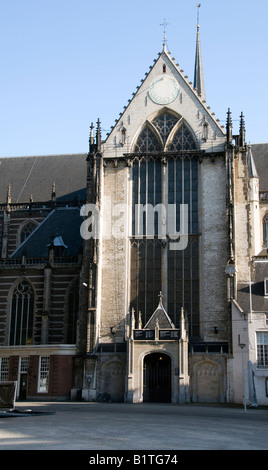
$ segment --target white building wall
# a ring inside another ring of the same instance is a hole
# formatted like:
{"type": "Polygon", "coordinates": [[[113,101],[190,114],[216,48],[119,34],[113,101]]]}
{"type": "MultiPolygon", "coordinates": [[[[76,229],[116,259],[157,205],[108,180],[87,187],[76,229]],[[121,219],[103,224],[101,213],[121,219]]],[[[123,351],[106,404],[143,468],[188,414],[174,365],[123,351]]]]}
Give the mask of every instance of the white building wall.
{"type": "Polygon", "coordinates": [[[254,313],[243,312],[234,301],[232,307],[233,339],[233,359],[231,359],[233,372],[232,376],[233,390],[232,402],[242,404],[244,396],[243,367],[244,362],[245,380],[245,391],[246,405],[249,406],[253,397],[251,395],[251,384],[254,383],[256,393],[257,405],[268,406],[268,396],[266,396],[265,382],[268,377],[268,369],[257,367],[257,349],[256,334],[259,330],[268,332],[268,326],[266,322],[266,314],[253,312],[254,313]],[[239,344],[245,344],[244,350],[239,347],[239,344]],[[252,364],[253,378],[251,372],[251,366],[252,364]]]}

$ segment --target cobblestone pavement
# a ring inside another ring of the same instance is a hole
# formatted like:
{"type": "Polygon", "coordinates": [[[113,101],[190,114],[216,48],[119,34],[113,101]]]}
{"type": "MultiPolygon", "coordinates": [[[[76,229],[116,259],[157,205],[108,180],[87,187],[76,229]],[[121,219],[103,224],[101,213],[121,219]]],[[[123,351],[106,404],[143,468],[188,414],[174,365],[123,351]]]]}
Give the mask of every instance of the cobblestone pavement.
{"type": "Polygon", "coordinates": [[[268,410],[259,408],[245,410],[241,407],[222,405],[206,405],[140,404],[69,402],[51,403],[24,403],[20,402],[16,404],[17,415],[0,412],[0,450],[84,450],[88,451],[143,450],[155,451],[160,450],[268,450],[268,410]],[[25,414],[25,410],[32,410],[25,414]]]}

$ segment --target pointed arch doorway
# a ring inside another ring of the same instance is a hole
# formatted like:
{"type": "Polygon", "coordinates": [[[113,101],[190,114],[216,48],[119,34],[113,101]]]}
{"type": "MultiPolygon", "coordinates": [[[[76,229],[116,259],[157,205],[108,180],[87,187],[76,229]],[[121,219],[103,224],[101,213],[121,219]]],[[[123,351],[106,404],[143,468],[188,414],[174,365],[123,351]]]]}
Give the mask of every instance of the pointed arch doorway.
{"type": "Polygon", "coordinates": [[[161,353],[152,353],[145,356],[144,361],[144,370],[143,393],[143,402],[166,403],[171,403],[171,358],[167,354],[161,353]]]}

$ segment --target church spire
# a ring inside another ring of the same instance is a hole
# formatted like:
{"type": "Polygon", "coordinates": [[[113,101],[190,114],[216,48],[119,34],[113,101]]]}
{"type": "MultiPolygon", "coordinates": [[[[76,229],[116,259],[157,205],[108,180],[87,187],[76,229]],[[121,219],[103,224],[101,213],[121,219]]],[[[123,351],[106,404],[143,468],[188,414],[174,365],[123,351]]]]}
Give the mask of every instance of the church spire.
{"type": "Polygon", "coordinates": [[[194,79],[194,87],[197,91],[200,98],[205,101],[205,99],[206,101],[204,80],[202,63],[201,48],[200,42],[199,27],[199,8],[201,7],[201,3],[197,5],[198,10],[197,23],[197,27],[196,48],[195,62],[194,79]]]}

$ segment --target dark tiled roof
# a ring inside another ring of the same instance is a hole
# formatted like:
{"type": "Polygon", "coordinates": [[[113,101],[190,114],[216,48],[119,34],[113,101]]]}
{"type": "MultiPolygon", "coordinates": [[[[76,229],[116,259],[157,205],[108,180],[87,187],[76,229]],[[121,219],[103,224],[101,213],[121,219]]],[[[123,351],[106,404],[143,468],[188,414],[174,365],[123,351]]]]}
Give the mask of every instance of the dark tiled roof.
{"type": "Polygon", "coordinates": [[[48,216],[34,231],[16,251],[11,256],[11,258],[21,258],[24,252],[26,251],[26,256],[30,258],[48,257],[48,247],[51,242],[51,237],[61,236],[65,245],[67,246],[64,250],[63,256],[78,256],[81,245],[82,247],[83,240],[80,234],[80,227],[83,219],[80,215],[80,210],[77,208],[59,208],[52,211],[48,216]]]}
{"type": "Polygon", "coordinates": [[[80,199],[85,199],[86,176],[86,154],[76,154],[72,155],[39,156],[35,157],[22,157],[0,158],[0,202],[5,203],[8,185],[11,184],[11,199],[12,203],[21,202],[28,202],[32,194],[34,202],[40,202],[49,201],[51,197],[52,186],[55,182],[57,199],[66,199],[71,200],[77,197],[80,199]]]}
{"type": "Polygon", "coordinates": [[[257,171],[258,175],[260,179],[260,191],[264,191],[268,190],[268,143],[263,143],[265,144],[252,144],[252,152],[257,171]]]}
{"type": "MultiPolygon", "coordinates": [[[[264,294],[264,278],[268,278],[268,262],[263,261],[263,262],[260,261],[255,263],[254,270],[254,279],[252,279],[252,286],[251,290],[252,298],[252,310],[256,312],[268,312],[268,298],[264,294]]],[[[250,311],[250,306],[249,283],[246,284],[240,284],[238,287],[238,293],[237,300],[239,305],[245,313],[250,311]]]]}
{"type": "MultiPolygon", "coordinates": [[[[86,161],[87,153],[83,154],[42,156],[32,157],[22,157],[0,158],[0,203],[5,203],[8,185],[11,184],[11,197],[12,203],[21,202],[28,202],[32,194],[34,202],[40,202],[49,201],[51,197],[51,191],[54,181],[56,185],[56,195],[58,200],[71,200],[76,197],[83,200],[85,199],[86,175],[86,161]]],[[[260,178],[260,190],[264,191],[268,190],[268,144],[252,144],[252,152],[258,174],[260,178]]]]}

